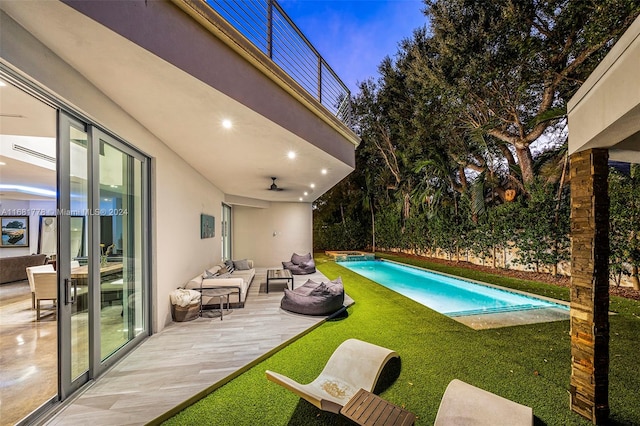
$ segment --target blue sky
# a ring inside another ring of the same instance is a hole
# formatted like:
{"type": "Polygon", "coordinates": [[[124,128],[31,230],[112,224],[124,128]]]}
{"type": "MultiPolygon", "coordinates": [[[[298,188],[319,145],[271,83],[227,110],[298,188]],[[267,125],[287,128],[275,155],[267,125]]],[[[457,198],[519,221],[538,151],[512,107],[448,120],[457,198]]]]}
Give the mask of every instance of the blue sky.
{"type": "Polygon", "coordinates": [[[385,56],[394,56],[398,49],[398,43],[403,39],[410,37],[414,29],[426,25],[426,17],[421,11],[424,7],[422,0],[279,0],[280,4],[305,35],[354,94],[358,92],[357,83],[378,75],[377,68],[385,56]]]}

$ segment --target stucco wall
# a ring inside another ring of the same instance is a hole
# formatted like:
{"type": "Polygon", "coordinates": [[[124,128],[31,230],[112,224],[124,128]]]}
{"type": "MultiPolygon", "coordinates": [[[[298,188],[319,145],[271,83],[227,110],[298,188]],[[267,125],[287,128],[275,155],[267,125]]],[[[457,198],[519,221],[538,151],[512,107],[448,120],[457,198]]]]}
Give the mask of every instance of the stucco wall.
{"type": "Polygon", "coordinates": [[[300,254],[311,252],[313,247],[312,224],[312,211],[310,203],[270,203],[269,208],[256,208],[240,206],[233,206],[233,259],[251,258],[258,267],[281,267],[281,262],[290,259],[293,252],[300,254]]]}
{"type": "Polygon", "coordinates": [[[206,180],[149,131],[142,126],[68,65],[19,26],[4,13],[0,12],[0,38],[2,42],[2,61],[45,88],[54,95],[95,120],[100,125],[148,155],[153,159],[151,206],[153,245],[150,249],[151,255],[154,330],[158,331],[171,321],[168,293],[182,285],[221,256],[221,243],[219,233],[213,238],[200,240],[200,213],[207,213],[219,218],[224,195],[218,188],[206,180]]]}

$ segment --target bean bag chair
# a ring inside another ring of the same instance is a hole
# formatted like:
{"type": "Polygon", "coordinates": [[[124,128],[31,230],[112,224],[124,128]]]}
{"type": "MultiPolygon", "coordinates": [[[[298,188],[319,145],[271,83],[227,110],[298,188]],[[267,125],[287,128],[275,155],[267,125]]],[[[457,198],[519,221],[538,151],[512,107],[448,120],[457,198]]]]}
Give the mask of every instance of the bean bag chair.
{"type": "Polygon", "coordinates": [[[314,273],[316,272],[315,263],[311,254],[301,255],[294,253],[291,258],[291,261],[282,262],[283,268],[290,270],[293,275],[302,275],[314,273]]]}
{"type": "Polygon", "coordinates": [[[285,289],[281,304],[282,309],[292,312],[307,315],[329,315],[341,309],[344,303],[344,288],[340,277],[335,280],[325,283],[324,282],[318,283],[310,279],[304,284],[294,290],[285,289]]]}

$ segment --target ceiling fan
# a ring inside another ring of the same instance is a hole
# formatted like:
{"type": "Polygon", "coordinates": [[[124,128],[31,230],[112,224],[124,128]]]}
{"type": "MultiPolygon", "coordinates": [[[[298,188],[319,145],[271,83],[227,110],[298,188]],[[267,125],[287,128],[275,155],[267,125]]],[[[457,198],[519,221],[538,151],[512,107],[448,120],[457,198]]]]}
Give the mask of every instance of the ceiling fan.
{"type": "Polygon", "coordinates": [[[285,189],[283,188],[279,188],[275,182],[275,180],[278,178],[274,177],[271,177],[272,181],[272,183],[269,188],[269,190],[274,191],[281,191],[285,189]]]}

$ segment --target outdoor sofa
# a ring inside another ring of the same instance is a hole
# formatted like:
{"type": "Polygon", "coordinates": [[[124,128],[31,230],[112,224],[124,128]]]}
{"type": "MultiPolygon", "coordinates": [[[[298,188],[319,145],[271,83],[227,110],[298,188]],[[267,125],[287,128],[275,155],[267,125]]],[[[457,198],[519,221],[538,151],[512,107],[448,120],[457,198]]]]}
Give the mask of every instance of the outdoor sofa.
{"type": "Polygon", "coordinates": [[[255,268],[252,260],[246,259],[233,261],[229,260],[225,262],[215,265],[190,280],[183,288],[197,290],[203,288],[232,288],[237,290],[238,296],[238,304],[243,307],[248,290],[255,275],[255,268]]]}

